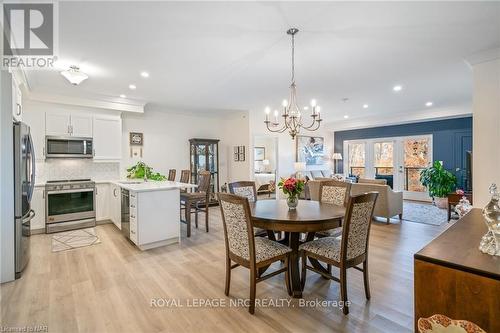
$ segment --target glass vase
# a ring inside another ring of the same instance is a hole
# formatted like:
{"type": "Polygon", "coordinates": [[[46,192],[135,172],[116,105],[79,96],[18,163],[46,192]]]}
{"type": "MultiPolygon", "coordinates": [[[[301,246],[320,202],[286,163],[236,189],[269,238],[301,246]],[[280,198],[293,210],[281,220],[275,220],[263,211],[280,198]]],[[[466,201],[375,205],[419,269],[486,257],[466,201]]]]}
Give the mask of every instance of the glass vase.
{"type": "Polygon", "coordinates": [[[297,196],[289,196],[286,201],[289,208],[289,210],[295,210],[297,206],[299,201],[297,196]]]}

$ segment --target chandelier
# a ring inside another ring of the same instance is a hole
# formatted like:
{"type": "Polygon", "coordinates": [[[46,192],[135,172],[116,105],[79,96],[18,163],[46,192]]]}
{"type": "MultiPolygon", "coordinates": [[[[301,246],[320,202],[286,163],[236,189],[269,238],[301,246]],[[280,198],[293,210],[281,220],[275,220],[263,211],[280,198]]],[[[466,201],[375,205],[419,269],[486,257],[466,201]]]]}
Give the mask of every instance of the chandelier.
{"type": "MultiPolygon", "coordinates": [[[[293,140],[301,129],[312,131],[318,130],[322,121],[320,113],[320,106],[317,105],[316,100],[311,100],[311,116],[312,120],[310,124],[306,126],[303,121],[302,114],[300,109],[297,104],[295,77],[295,59],[294,55],[295,45],[294,46],[295,36],[299,30],[295,28],[291,28],[285,32],[291,36],[291,61],[292,69],[291,74],[290,97],[288,101],[285,99],[282,103],[283,110],[281,116],[284,120],[282,125],[279,120],[280,115],[278,110],[274,110],[274,119],[270,121],[270,107],[265,107],[266,117],[265,122],[267,129],[271,132],[284,133],[287,129],[293,140]]],[[[307,106],[302,109],[307,110],[307,106]]]]}

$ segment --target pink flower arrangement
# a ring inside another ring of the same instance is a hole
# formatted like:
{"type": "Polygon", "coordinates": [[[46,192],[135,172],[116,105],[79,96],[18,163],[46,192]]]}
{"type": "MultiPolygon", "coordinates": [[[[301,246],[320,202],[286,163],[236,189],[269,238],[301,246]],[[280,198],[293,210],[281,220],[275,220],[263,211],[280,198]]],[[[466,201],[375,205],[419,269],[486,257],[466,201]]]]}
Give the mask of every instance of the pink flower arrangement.
{"type": "Polygon", "coordinates": [[[288,195],[290,197],[295,197],[299,195],[303,191],[304,185],[304,181],[292,177],[284,179],[282,178],[278,184],[278,188],[282,190],[284,194],[288,195]]]}
{"type": "Polygon", "coordinates": [[[457,189],[456,192],[456,194],[460,195],[464,195],[464,191],[461,189],[457,189]]]}

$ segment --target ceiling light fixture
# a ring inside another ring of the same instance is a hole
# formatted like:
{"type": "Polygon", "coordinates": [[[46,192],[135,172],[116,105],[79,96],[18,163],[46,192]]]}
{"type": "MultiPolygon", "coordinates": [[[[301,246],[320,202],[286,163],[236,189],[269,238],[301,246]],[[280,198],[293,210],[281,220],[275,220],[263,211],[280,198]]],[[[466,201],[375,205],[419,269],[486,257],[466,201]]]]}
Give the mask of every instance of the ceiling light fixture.
{"type": "Polygon", "coordinates": [[[270,122],[269,118],[270,108],[267,106],[265,110],[266,114],[265,122],[267,129],[271,132],[276,132],[281,133],[288,130],[293,140],[297,134],[299,134],[301,128],[305,130],[312,131],[319,129],[321,122],[320,107],[317,105],[316,100],[312,99],[310,104],[312,108],[311,114],[312,122],[306,126],[303,123],[301,112],[297,104],[295,77],[295,58],[294,54],[295,46],[295,36],[299,30],[295,28],[291,28],[285,32],[291,36],[291,73],[290,100],[283,100],[282,104],[283,110],[281,117],[283,117],[284,123],[280,126],[279,117],[279,113],[276,109],[274,112],[274,120],[270,122]]]}
{"type": "Polygon", "coordinates": [[[137,88],[134,84],[130,84],[129,87],[129,89],[134,90],[137,88]]]}
{"type": "Polygon", "coordinates": [[[145,78],[148,78],[149,77],[149,73],[144,71],[140,73],[141,76],[145,78]]]}
{"type": "Polygon", "coordinates": [[[123,94],[118,95],[122,98],[126,98],[127,96],[124,94],[123,94]]]}
{"type": "Polygon", "coordinates": [[[400,85],[396,85],[393,87],[393,91],[398,92],[399,92],[404,88],[400,85]]]}
{"type": "Polygon", "coordinates": [[[364,108],[366,109],[370,106],[368,104],[364,104],[363,107],[364,108]]]}
{"type": "Polygon", "coordinates": [[[348,115],[344,115],[344,119],[348,119],[350,117],[348,115]]]}
{"type": "Polygon", "coordinates": [[[85,80],[88,79],[88,75],[80,71],[79,67],[77,66],[72,65],[69,69],[61,72],[61,75],[67,79],[72,85],[78,85],[85,80]]]}
{"type": "Polygon", "coordinates": [[[425,105],[426,107],[430,107],[433,106],[433,102],[429,101],[430,102],[426,102],[425,105]]]}

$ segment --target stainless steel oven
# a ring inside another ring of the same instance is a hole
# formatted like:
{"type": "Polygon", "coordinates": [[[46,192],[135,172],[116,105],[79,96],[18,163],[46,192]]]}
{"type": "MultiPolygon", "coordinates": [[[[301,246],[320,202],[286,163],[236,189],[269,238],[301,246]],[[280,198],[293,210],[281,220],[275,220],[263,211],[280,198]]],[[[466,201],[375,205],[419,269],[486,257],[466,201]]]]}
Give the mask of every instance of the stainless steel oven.
{"type": "Polygon", "coordinates": [[[48,181],[46,185],[46,232],[48,233],[95,226],[96,217],[95,202],[95,183],[87,178],[82,180],[48,181]]]}
{"type": "Polygon", "coordinates": [[[92,138],[64,137],[50,136],[46,136],[46,158],[92,158],[94,153],[93,144],[92,138]]]}

